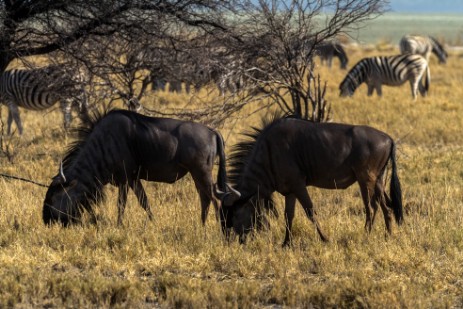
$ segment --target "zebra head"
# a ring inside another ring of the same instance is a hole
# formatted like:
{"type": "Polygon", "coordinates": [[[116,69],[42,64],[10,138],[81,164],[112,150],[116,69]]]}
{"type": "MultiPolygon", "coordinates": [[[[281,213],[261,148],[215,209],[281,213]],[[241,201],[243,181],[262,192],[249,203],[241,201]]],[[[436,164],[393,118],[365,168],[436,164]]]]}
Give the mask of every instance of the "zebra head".
{"type": "Polygon", "coordinates": [[[434,54],[438,57],[440,65],[441,64],[445,64],[448,57],[448,53],[445,50],[442,44],[433,37],[429,37],[432,43],[432,50],[434,54]]]}
{"type": "Polygon", "coordinates": [[[343,97],[352,96],[357,88],[365,81],[371,69],[371,62],[369,58],[364,58],[357,63],[347,74],[343,81],[341,83],[339,87],[340,91],[340,96],[343,97]]]}
{"type": "Polygon", "coordinates": [[[353,96],[354,93],[356,88],[354,81],[351,79],[349,75],[347,75],[343,81],[341,83],[339,87],[340,91],[340,96],[343,97],[353,96]]]}
{"type": "Polygon", "coordinates": [[[334,43],[334,55],[338,57],[340,61],[341,64],[340,65],[341,69],[347,69],[348,59],[347,55],[344,49],[341,44],[336,43],[335,45],[334,43]]]}

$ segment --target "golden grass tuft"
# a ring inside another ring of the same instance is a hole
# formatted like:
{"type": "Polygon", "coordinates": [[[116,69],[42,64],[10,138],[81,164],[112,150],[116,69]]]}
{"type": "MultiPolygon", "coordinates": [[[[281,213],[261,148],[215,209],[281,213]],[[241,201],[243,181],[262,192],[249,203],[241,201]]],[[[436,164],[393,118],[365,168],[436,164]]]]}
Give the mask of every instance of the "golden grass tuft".
{"type": "MultiPolygon", "coordinates": [[[[389,133],[398,143],[398,163],[405,208],[405,223],[400,227],[395,226],[393,237],[386,236],[383,217],[379,214],[372,233],[368,236],[363,229],[365,218],[362,202],[356,185],[344,191],[332,191],[309,188],[322,226],[331,241],[327,244],[321,243],[312,224],[305,217],[301,208],[297,208],[294,226],[294,248],[281,249],[284,234],[283,219],[283,197],[277,196],[280,218],[271,220],[270,230],[257,234],[244,247],[235,242],[228,244],[223,241],[212,208],[206,226],[201,227],[199,200],[190,176],[173,185],[145,183],[155,219],[150,223],[131,192],[122,228],[116,226],[116,189],[107,186],[108,199],[98,207],[98,225],[85,224],[65,229],[57,226],[45,227],[41,220],[41,211],[46,187],[0,178],[0,307],[28,308],[33,307],[117,307],[146,308],[169,307],[311,307],[462,307],[463,273],[463,193],[462,189],[463,165],[463,74],[463,58],[451,54],[447,65],[441,67],[433,58],[431,65],[432,83],[429,97],[412,101],[408,84],[398,88],[384,87],[382,98],[366,96],[366,87],[362,86],[352,98],[342,99],[338,97],[338,86],[347,71],[340,71],[336,60],[332,69],[320,67],[321,77],[328,80],[327,99],[331,102],[334,121],[370,125],[389,133]]],[[[22,111],[25,135],[5,138],[4,143],[11,145],[14,156],[12,163],[2,154],[0,172],[17,175],[48,184],[58,170],[58,164],[71,137],[65,137],[61,125],[62,117],[58,110],[44,113],[22,111]]],[[[247,110],[225,124],[221,131],[227,139],[227,150],[242,137],[238,135],[252,123],[258,124],[258,114],[246,119],[247,110]]],[[[162,93],[146,99],[149,104],[162,106],[163,102],[188,102],[188,96],[162,93]]],[[[350,68],[362,57],[378,52],[351,51],[350,68]]]]}

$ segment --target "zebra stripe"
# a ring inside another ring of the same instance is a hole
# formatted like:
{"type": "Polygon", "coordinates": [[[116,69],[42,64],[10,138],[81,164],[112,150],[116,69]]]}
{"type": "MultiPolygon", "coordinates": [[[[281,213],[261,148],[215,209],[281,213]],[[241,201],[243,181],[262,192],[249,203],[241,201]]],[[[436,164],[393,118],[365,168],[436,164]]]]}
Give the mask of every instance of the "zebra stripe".
{"type": "Polygon", "coordinates": [[[372,95],[374,88],[380,97],[382,94],[381,85],[398,86],[403,84],[408,80],[411,86],[413,98],[416,100],[418,88],[421,95],[425,97],[429,89],[430,79],[430,72],[426,59],[419,55],[405,54],[406,55],[388,56],[381,56],[362,59],[350,70],[339,86],[341,96],[352,96],[356,89],[364,82],[368,85],[368,96],[372,95]],[[423,86],[421,81],[424,77],[426,71],[426,78],[423,86]]]}
{"type": "Polygon", "coordinates": [[[399,45],[401,53],[404,54],[418,54],[424,57],[428,62],[432,52],[438,57],[440,63],[445,64],[447,59],[448,55],[443,46],[434,38],[430,36],[415,36],[407,35],[401,38],[399,45]]]}
{"type": "Polygon", "coordinates": [[[83,87],[61,68],[57,66],[49,66],[47,67],[29,70],[15,69],[3,72],[0,76],[0,97],[2,101],[8,108],[8,120],[7,133],[11,134],[11,125],[14,119],[17,126],[19,133],[22,134],[23,130],[18,107],[37,111],[44,110],[49,108],[59,101],[62,109],[64,120],[64,126],[67,131],[69,127],[72,119],[71,112],[72,105],[78,107],[81,118],[88,118],[87,108],[87,104],[83,87]]]}

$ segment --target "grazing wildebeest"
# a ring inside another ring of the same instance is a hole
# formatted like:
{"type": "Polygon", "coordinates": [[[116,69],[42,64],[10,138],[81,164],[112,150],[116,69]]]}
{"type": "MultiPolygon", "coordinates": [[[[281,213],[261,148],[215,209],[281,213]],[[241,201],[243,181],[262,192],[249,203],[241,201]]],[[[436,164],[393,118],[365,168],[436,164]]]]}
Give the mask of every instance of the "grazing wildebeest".
{"type": "Polygon", "coordinates": [[[279,118],[247,135],[253,140],[237,144],[230,158],[229,178],[232,183],[229,192],[222,194],[222,211],[221,216],[222,230],[229,231],[232,227],[243,243],[246,234],[256,226],[262,214],[260,207],[271,199],[272,193],[276,191],[285,196],[285,210],[286,234],[283,245],[289,245],[291,241],[291,231],[296,199],[300,202],[307,216],[315,225],[322,240],[327,241],[316,218],[312,202],[306,188],[312,186],[328,189],[344,189],[358,181],[366,211],[366,220],[365,227],[367,231],[371,230],[379,204],[383,212],[387,231],[391,234],[391,209],[399,225],[403,220],[401,189],[397,173],[394,141],[387,134],[370,127],[331,123],[315,123],[305,120],[293,118],[279,118]],[[389,161],[393,164],[390,186],[390,198],[386,192],[383,177],[389,161]]]}
{"type": "Polygon", "coordinates": [[[201,199],[201,218],[204,225],[207,216],[209,205],[212,199],[217,212],[219,200],[213,195],[214,191],[212,176],[212,170],[215,158],[219,155],[219,167],[216,185],[224,191],[226,178],[224,146],[222,137],[219,132],[197,123],[165,118],[154,118],[123,110],[113,110],[102,116],[97,116],[81,129],[79,139],[68,152],[63,161],[59,173],[53,180],[46,194],[43,210],[43,218],[45,225],[58,221],[65,225],[78,221],[83,209],[91,211],[93,204],[101,200],[103,186],[108,183],[118,186],[118,224],[121,224],[129,187],[134,191],[140,204],[152,218],[152,216],[145,192],[140,180],[173,183],[185,176],[189,172],[192,176],[201,199]]]}

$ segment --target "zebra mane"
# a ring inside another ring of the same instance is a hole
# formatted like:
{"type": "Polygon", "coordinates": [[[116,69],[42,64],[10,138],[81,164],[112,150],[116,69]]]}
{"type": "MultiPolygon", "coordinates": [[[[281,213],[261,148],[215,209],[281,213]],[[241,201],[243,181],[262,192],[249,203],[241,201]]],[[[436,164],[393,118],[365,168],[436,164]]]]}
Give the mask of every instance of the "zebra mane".
{"type": "Polygon", "coordinates": [[[438,47],[436,48],[440,50],[438,51],[444,51],[444,49],[441,43],[435,38],[431,36],[429,36],[430,41],[432,42],[433,46],[438,47]]]}
{"type": "Polygon", "coordinates": [[[361,84],[365,81],[366,76],[367,72],[365,72],[367,66],[361,64],[371,61],[371,58],[363,58],[354,65],[348,72],[343,80],[340,85],[340,88],[346,84],[350,85],[347,87],[353,87],[352,91],[353,90],[355,90],[361,84]]]}

